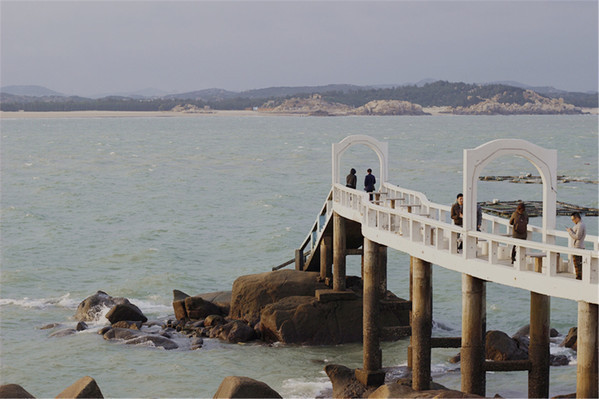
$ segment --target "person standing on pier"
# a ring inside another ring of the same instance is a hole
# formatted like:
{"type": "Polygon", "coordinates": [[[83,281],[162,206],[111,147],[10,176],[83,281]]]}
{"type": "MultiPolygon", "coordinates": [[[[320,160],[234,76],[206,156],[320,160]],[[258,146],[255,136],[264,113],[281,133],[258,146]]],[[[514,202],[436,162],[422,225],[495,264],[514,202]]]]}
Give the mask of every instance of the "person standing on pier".
{"type": "MultiPolygon", "coordinates": [[[[586,235],[586,225],[582,222],[580,212],[573,212],[571,215],[571,221],[575,224],[573,228],[565,228],[573,240],[573,248],[585,249],[584,242],[586,235]]],[[[581,280],[582,278],[582,256],[574,255],[573,260],[574,265],[576,274],[576,279],[581,280]]]]}
{"type": "MultiPolygon", "coordinates": [[[[515,212],[511,216],[509,222],[510,225],[513,225],[512,237],[525,240],[527,239],[527,232],[528,216],[526,212],[524,203],[519,203],[515,212]]],[[[514,245],[512,249],[511,258],[511,263],[513,264],[516,258],[516,246],[514,245]]]]}
{"type": "MultiPolygon", "coordinates": [[[[452,205],[451,210],[451,217],[453,221],[456,226],[463,226],[463,194],[459,193],[456,198],[456,202],[452,205]]],[[[458,236],[458,245],[457,249],[460,250],[462,249],[462,241],[459,233],[458,236]]]]}
{"type": "Polygon", "coordinates": [[[357,181],[356,170],[353,168],[352,168],[346,178],[346,187],[353,188],[351,189],[356,189],[357,181]]]}
{"type": "MultiPolygon", "coordinates": [[[[369,169],[367,169],[367,174],[365,177],[364,183],[365,191],[371,193],[375,191],[375,187],[376,179],[374,175],[372,175],[372,171],[369,167],[369,169]]],[[[370,194],[369,198],[372,202],[373,197],[373,196],[374,195],[370,194]]]]}

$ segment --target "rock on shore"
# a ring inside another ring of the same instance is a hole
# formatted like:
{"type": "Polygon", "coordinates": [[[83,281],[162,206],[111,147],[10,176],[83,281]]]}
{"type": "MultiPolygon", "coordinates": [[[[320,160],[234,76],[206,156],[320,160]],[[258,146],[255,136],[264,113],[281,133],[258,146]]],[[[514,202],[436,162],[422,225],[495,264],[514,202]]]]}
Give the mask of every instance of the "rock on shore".
{"type": "Polygon", "coordinates": [[[522,94],[526,100],[525,104],[509,103],[502,103],[498,102],[499,95],[484,100],[476,104],[466,107],[455,107],[452,113],[458,115],[522,115],[563,114],[582,114],[582,109],[571,104],[565,103],[563,99],[547,98],[542,96],[532,91],[528,90],[522,94]]]}
{"type": "Polygon", "coordinates": [[[391,100],[375,100],[357,108],[352,113],[356,115],[431,115],[423,111],[422,106],[407,101],[391,100]]]}

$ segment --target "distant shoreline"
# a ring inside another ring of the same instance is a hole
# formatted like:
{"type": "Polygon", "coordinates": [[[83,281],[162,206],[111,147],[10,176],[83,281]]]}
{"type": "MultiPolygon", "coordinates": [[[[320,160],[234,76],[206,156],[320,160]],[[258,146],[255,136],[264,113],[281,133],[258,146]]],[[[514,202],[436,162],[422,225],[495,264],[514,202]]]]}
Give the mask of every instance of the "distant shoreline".
{"type": "MultiPolygon", "coordinates": [[[[290,113],[267,112],[247,110],[209,110],[211,111],[195,112],[151,111],[70,111],[26,112],[14,112],[0,111],[0,119],[41,119],[46,118],[50,119],[67,118],[107,118],[130,117],[193,117],[216,116],[309,116],[308,114],[290,113]]],[[[455,115],[445,112],[446,107],[424,107],[423,111],[433,116],[446,115],[455,115]]],[[[584,114],[599,115],[599,108],[583,108],[584,114]]]]}

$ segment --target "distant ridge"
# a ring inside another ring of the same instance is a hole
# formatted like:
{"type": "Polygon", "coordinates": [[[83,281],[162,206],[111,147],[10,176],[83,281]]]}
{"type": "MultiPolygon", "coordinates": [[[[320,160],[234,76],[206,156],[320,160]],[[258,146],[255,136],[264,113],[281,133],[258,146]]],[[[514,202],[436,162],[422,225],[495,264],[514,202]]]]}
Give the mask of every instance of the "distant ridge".
{"type": "Polygon", "coordinates": [[[1,93],[11,94],[19,96],[31,96],[35,97],[52,96],[65,96],[64,94],[57,92],[41,86],[35,85],[13,85],[0,88],[1,93]]]}

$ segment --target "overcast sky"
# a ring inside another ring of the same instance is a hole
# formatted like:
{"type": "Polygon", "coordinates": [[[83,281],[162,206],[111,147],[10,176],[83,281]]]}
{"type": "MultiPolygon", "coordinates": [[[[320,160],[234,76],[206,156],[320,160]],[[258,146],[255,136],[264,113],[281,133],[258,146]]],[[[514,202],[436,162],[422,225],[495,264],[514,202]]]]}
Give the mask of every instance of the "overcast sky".
{"type": "Polygon", "coordinates": [[[364,85],[409,83],[427,78],[478,83],[503,80],[513,80],[532,85],[545,85],[573,91],[598,90],[598,1],[488,1],[466,2],[451,1],[323,2],[207,2],[151,1],[113,2],[101,1],[41,2],[1,0],[1,85],[40,85],[67,94],[89,95],[101,93],[134,91],[151,87],[171,92],[181,92],[211,88],[221,88],[235,91],[276,86],[318,85],[340,83],[364,85]]]}

